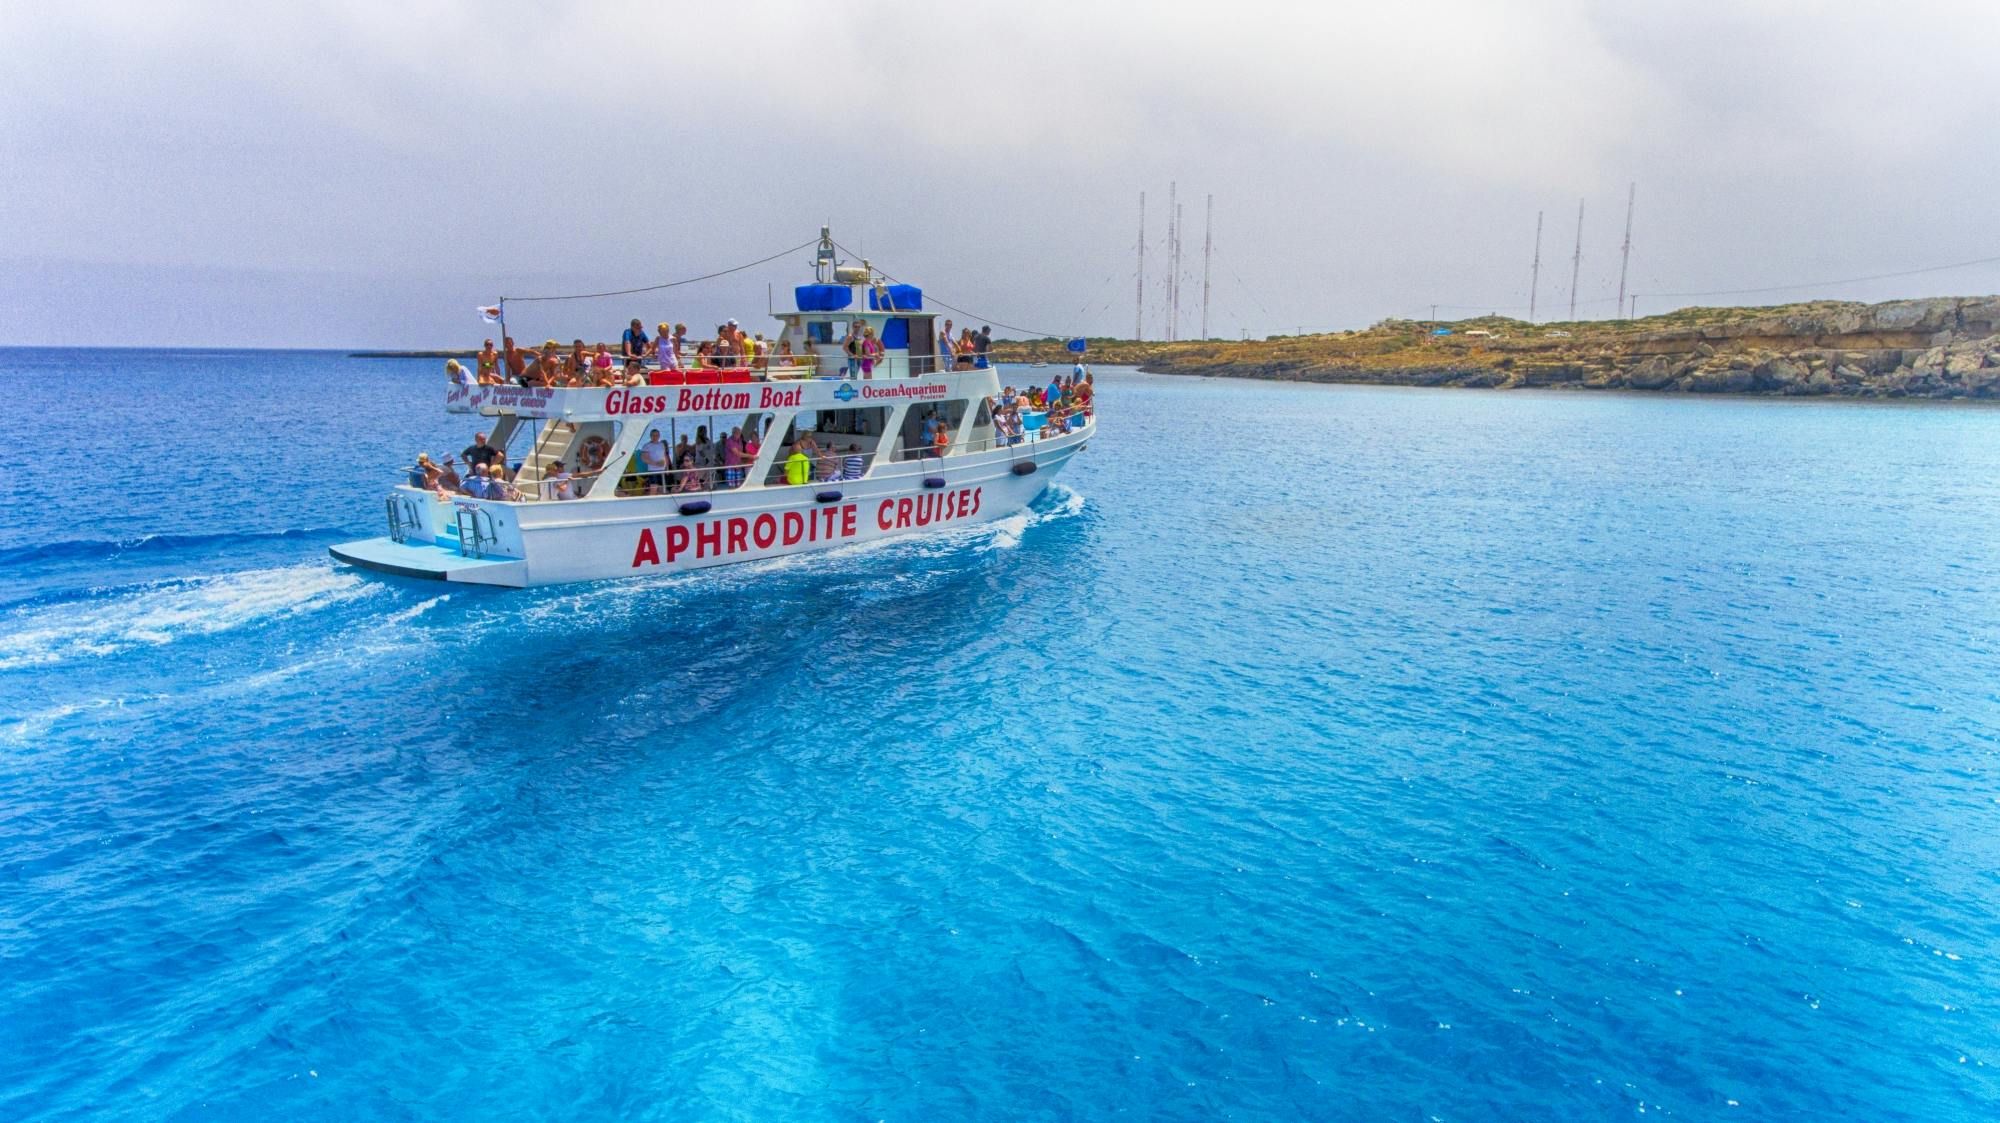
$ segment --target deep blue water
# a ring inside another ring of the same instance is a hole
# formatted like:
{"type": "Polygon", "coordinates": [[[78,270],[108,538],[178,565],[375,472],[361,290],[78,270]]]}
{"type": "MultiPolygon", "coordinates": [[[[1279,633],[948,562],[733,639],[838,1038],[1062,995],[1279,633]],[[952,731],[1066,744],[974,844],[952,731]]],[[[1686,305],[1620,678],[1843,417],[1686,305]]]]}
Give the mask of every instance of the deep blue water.
{"type": "Polygon", "coordinates": [[[470,431],[441,412],[437,366],[308,354],[0,352],[13,455],[0,459],[0,1118],[31,1121],[524,1118],[816,1120],[1821,1118],[1967,1120],[2000,1117],[2000,412],[1980,408],[1312,387],[1103,374],[1102,435],[1029,515],[975,531],[697,575],[509,593],[377,580],[330,566],[327,544],[380,531],[380,494],[410,452],[457,450],[470,431]]]}

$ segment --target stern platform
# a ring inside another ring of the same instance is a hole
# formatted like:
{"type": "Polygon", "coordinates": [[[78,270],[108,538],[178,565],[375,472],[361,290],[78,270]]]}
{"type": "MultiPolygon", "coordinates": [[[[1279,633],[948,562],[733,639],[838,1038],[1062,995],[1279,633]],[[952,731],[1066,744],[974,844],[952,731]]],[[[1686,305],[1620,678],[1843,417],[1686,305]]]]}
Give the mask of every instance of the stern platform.
{"type": "Polygon", "coordinates": [[[329,547],[329,554],[338,561],[364,568],[405,577],[515,587],[526,586],[526,562],[521,559],[468,557],[461,555],[457,547],[411,541],[399,543],[386,536],[329,547]]]}

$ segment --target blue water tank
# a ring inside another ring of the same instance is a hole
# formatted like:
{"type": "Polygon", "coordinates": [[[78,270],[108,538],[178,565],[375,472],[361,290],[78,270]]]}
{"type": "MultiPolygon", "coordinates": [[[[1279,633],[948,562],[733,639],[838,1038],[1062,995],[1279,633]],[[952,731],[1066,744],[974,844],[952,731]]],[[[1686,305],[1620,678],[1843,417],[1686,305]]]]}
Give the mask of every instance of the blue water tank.
{"type": "Polygon", "coordinates": [[[827,312],[847,309],[852,304],[852,293],[849,286],[826,284],[797,285],[795,292],[797,307],[802,312],[827,312]]]}
{"type": "Polygon", "coordinates": [[[869,309],[877,311],[922,311],[922,291],[916,286],[904,284],[885,285],[887,302],[883,302],[883,292],[873,289],[869,290],[869,309]]]}

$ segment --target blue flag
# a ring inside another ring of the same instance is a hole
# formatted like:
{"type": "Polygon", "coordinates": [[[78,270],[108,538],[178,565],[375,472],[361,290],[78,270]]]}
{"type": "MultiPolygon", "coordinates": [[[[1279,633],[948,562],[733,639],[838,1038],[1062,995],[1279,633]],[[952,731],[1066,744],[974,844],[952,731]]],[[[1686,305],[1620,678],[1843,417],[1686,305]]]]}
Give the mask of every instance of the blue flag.
{"type": "Polygon", "coordinates": [[[1087,345],[1087,340],[1083,338],[1076,338],[1069,341],[1066,346],[1069,352],[1077,354],[1082,354],[1086,351],[1087,345]]]}

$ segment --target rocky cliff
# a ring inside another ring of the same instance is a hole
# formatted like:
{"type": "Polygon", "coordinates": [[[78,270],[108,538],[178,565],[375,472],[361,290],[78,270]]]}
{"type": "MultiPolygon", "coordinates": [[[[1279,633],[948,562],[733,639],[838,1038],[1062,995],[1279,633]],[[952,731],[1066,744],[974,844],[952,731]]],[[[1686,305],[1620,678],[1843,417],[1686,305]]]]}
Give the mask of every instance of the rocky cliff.
{"type": "MultiPolygon", "coordinates": [[[[1870,397],[2000,398],[2000,297],[1911,299],[1875,304],[1820,302],[1765,308],[1695,308],[1629,321],[1538,324],[1493,316],[1438,325],[1391,319],[1361,331],[1237,342],[1201,341],[1169,344],[1092,340],[1089,358],[1096,363],[1131,363],[1151,372],[1314,381],[1497,388],[1527,387],[1870,397]],[[1448,335],[1433,335],[1434,325],[1451,329],[1448,335]]],[[[1004,344],[998,353],[1003,360],[1067,362],[1069,358],[1054,341],[1004,344]]]]}

